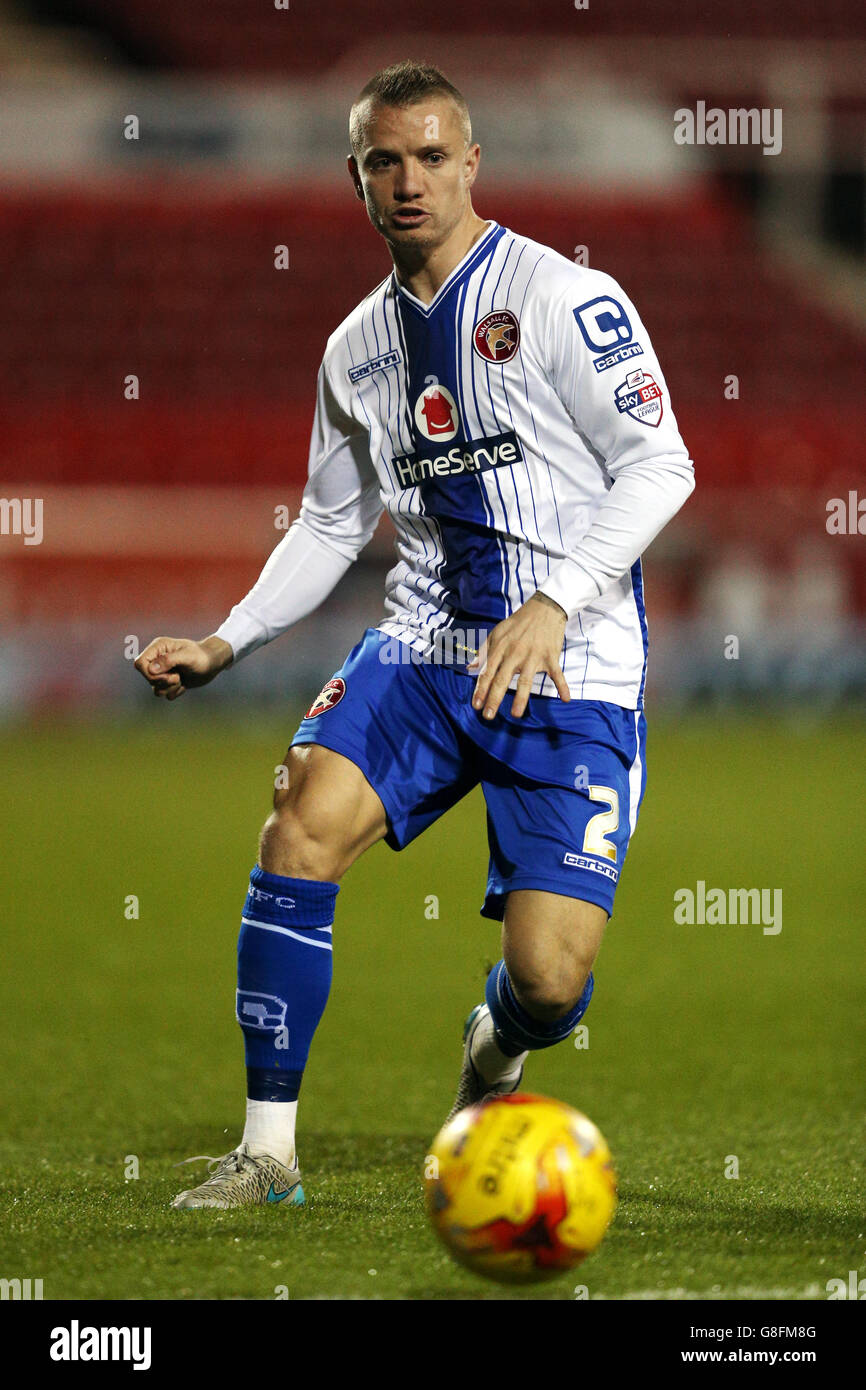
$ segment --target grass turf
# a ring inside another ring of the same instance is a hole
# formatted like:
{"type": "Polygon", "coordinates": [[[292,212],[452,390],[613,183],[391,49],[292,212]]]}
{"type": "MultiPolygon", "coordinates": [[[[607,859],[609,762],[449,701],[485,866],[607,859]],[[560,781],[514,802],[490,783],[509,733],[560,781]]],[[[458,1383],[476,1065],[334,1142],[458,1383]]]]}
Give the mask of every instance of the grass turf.
{"type": "Polygon", "coordinates": [[[257,830],[268,809],[270,771],[281,759],[293,719],[234,724],[209,720],[191,696],[179,708],[158,707],[146,725],[27,728],[3,734],[6,958],[2,999],[2,1277],[42,1278],[47,1299],[241,1299],[304,1298],[569,1299],[584,1284],[590,1297],[825,1298],[827,1280],[864,1267],[863,1148],[862,848],[852,827],[862,791],[864,736],[854,717],[800,726],[763,716],[650,723],[649,790],[596,973],[587,1051],[564,1044],[530,1060],[528,1087],[584,1108],[609,1139],[620,1176],[620,1210],[601,1249],[572,1275],[530,1289],[502,1289],[459,1269],[436,1243],[424,1216],[420,1172],[430,1141],[452,1102],[463,1017],[482,994],[485,964],[498,956],[498,927],[478,917],[487,866],[483,806],[475,793],[400,856],[377,846],[348,875],[338,901],[333,993],[306,1073],[298,1129],[308,1208],[179,1214],[166,1205],[191,1172],[170,1165],[193,1153],[222,1153],[239,1141],[243,1104],[242,1047],[233,1015],[234,942],[257,830]],[[783,929],[773,937],[757,926],[677,926],[672,895],[700,879],[709,886],[782,888],[783,929]],[[123,914],[130,893],[140,900],[138,920],[123,914]],[[424,915],[429,894],[438,897],[439,919],[424,915]],[[731,1155],[739,1161],[739,1178],[724,1177],[731,1155]]]}

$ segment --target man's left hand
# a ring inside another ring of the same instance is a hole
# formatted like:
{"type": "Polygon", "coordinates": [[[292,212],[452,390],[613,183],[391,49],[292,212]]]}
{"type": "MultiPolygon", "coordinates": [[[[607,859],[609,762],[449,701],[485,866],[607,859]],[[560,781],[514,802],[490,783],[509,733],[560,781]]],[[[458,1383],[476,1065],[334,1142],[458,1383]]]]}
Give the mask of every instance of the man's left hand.
{"type": "Polygon", "coordinates": [[[469,671],[480,671],[471,703],[475,709],[482,709],[485,720],[494,718],[515,674],[520,676],[514,695],[511,712],[518,718],[526,711],[533,680],[542,671],[552,680],[560,697],[567,702],[571,697],[560,663],[563,639],[568,618],[561,606],[544,594],[536,593],[509,617],[492,629],[478,654],[468,666],[469,671]]]}

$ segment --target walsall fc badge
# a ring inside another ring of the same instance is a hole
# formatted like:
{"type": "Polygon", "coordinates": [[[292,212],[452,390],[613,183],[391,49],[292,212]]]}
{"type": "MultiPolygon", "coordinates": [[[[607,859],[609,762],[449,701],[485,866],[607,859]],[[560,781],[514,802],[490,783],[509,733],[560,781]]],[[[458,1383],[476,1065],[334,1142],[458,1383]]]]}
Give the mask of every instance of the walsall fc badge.
{"type": "Polygon", "coordinates": [[[305,718],[311,718],[321,714],[333,708],[344,696],[346,689],[346,682],[340,677],[335,677],[327,682],[306,713],[305,718]]]}
{"type": "Polygon", "coordinates": [[[476,353],[489,363],[502,364],[512,359],[518,351],[520,339],[519,323],[516,316],[508,309],[489,313],[476,324],[473,331],[473,346],[476,353]]]}

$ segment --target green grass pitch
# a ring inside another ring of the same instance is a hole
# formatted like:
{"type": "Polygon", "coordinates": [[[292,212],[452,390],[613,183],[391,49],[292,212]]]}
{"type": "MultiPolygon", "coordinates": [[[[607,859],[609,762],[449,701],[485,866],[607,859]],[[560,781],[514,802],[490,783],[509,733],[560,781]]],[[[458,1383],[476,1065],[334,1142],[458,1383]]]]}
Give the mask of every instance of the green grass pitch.
{"type": "Polygon", "coordinates": [[[206,700],[192,695],[179,707],[154,706],[140,723],[19,729],[2,735],[5,959],[2,1006],[2,1276],[42,1278],[45,1299],[272,1299],[277,1298],[572,1299],[579,1284],[594,1298],[825,1298],[827,1280],[865,1270],[863,1189],[863,846],[856,833],[866,738],[854,716],[800,726],[768,716],[649,721],[649,790],[599,962],[586,1051],[566,1043],[531,1060],[527,1088],[560,1097],[588,1112],[609,1139],[620,1178],[619,1212],[600,1250],[571,1276],[516,1292],[489,1284],[454,1266],[427,1228],[420,1177],[424,1155],[453,1098],[463,1017],[481,996],[485,964],[498,956],[498,927],[477,916],[487,867],[483,804],[476,792],[402,855],[379,845],[348,875],[338,901],[334,991],[307,1070],[300,1109],[299,1146],[309,1204],[304,1211],[173,1212],[167,1202],[195,1170],[170,1167],[191,1154],[224,1152],[239,1140],[243,1105],[242,1039],[233,1018],[234,956],[240,909],[273,774],[296,721],[268,715],[246,725],[208,718],[206,700]],[[701,879],[710,886],[782,888],[783,929],[773,937],[757,926],[676,925],[673,892],[701,879]],[[138,921],[123,915],[131,894],[140,900],[138,921]],[[424,914],[429,895],[438,897],[438,920],[424,914]],[[724,1176],[730,1155],[738,1158],[739,1178],[724,1176]]]}

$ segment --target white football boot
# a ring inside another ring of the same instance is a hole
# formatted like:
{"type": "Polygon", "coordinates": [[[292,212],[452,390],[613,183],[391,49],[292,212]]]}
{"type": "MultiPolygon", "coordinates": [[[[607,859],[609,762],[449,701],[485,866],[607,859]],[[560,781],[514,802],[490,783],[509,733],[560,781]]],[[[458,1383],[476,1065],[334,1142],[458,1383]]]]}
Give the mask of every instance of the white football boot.
{"type": "Polygon", "coordinates": [[[241,1144],[237,1149],[220,1158],[201,1156],[182,1161],[186,1163],[207,1160],[211,1175],[198,1186],[180,1193],[170,1204],[177,1209],[212,1208],[222,1209],[258,1205],[302,1206],[305,1201],[297,1159],[291,1169],[269,1155],[253,1155],[246,1144],[241,1144]]]}
{"type": "Polygon", "coordinates": [[[492,1030],[489,1007],[485,1004],[476,1005],[465,1022],[463,1034],[464,1043],[463,1060],[455,1102],[447,1118],[446,1123],[468,1106],[476,1103],[489,1096],[512,1094],[518,1090],[523,1077],[523,1064],[519,1065],[518,1072],[497,1083],[488,1083],[473,1064],[472,1053],[473,1042],[479,1029],[492,1030]]]}

